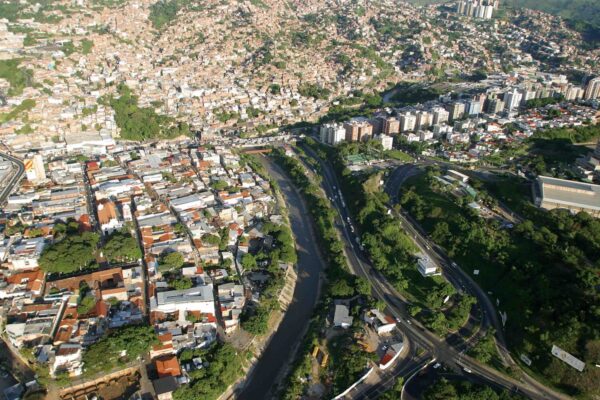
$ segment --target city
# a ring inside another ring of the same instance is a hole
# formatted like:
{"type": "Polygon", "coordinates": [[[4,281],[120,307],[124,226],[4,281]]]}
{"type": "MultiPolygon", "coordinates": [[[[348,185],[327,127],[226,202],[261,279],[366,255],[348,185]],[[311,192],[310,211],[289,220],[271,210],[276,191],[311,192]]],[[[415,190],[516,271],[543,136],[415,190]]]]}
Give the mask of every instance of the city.
{"type": "Polygon", "coordinates": [[[5,399],[572,399],[596,399],[600,394],[600,38],[599,6],[558,1],[552,8],[534,0],[411,1],[387,0],[318,1],[44,0],[6,0],[0,4],[0,317],[1,324],[0,389],[5,399]]]}

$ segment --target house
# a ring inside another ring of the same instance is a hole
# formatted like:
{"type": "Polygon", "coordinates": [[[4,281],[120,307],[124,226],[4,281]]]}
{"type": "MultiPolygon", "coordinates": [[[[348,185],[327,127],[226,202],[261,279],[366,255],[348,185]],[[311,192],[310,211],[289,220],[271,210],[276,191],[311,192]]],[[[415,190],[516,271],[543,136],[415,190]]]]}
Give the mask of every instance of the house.
{"type": "Polygon", "coordinates": [[[12,250],[6,259],[10,262],[9,269],[16,270],[24,270],[38,268],[38,261],[45,246],[45,240],[42,236],[38,238],[22,239],[14,245],[12,250]]]}
{"type": "Polygon", "coordinates": [[[172,376],[165,376],[167,377],[160,378],[153,381],[152,383],[158,400],[172,400],[173,398],[172,393],[180,386],[176,378],[172,376]]]}
{"type": "Polygon", "coordinates": [[[156,360],[155,363],[156,369],[159,377],[162,378],[170,376],[175,377],[181,376],[181,369],[176,355],[167,355],[169,356],[164,356],[156,360]]]}
{"type": "Polygon", "coordinates": [[[441,274],[438,269],[437,265],[434,264],[432,260],[428,257],[424,255],[420,254],[418,260],[418,269],[422,276],[425,277],[437,275],[441,274]]]}
{"type": "Polygon", "coordinates": [[[350,314],[348,306],[340,304],[335,306],[333,323],[334,327],[340,327],[344,329],[348,328],[352,325],[353,319],[349,314],[350,314]]]}
{"type": "Polygon", "coordinates": [[[98,220],[101,230],[104,235],[109,235],[115,231],[121,229],[123,225],[123,221],[119,217],[115,203],[107,199],[103,199],[98,202],[97,208],[98,220]]]}
{"type": "Polygon", "coordinates": [[[384,314],[380,311],[376,309],[371,309],[370,311],[366,312],[364,316],[364,320],[375,329],[378,334],[380,335],[392,332],[396,327],[396,322],[393,317],[384,314]]]}
{"type": "Polygon", "coordinates": [[[82,352],[82,347],[80,344],[68,343],[64,343],[59,346],[55,353],[54,361],[50,364],[50,374],[55,377],[58,373],[67,372],[71,376],[77,376],[81,375],[83,371],[82,352]]]}

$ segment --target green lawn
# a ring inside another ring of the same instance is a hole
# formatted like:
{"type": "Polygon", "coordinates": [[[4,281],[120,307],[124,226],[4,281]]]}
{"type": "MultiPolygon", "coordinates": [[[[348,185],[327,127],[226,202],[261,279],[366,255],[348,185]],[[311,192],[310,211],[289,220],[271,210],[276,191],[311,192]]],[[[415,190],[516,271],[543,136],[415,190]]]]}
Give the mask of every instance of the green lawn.
{"type": "Polygon", "coordinates": [[[414,160],[413,157],[406,153],[402,151],[398,150],[389,150],[385,152],[385,156],[392,159],[398,160],[404,162],[411,162],[414,160]]]}

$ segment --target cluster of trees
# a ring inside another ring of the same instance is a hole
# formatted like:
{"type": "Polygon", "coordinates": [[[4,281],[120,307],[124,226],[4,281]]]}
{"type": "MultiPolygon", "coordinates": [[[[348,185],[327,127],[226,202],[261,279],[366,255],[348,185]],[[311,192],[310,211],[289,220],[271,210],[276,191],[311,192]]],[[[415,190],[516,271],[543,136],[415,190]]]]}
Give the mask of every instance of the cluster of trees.
{"type": "Polygon", "coordinates": [[[494,391],[491,387],[482,385],[477,385],[467,381],[450,381],[443,378],[438,380],[425,391],[423,395],[423,400],[478,400],[482,399],[491,400],[509,400],[524,399],[524,397],[517,395],[511,395],[508,391],[504,390],[498,392],[494,391]]]}
{"type": "Polygon", "coordinates": [[[528,100],[526,103],[526,108],[530,109],[539,108],[543,107],[548,105],[557,104],[563,101],[564,100],[564,96],[562,95],[558,95],[560,96],[535,99],[528,100]]]}
{"type": "Polygon", "coordinates": [[[126,85],[122,84],[118,88],[119,98],[110,98],[109,103],[115,112],[115,120],[121,131],[121,139],[141,141],[158,138],[168,139],[184,135],[187,136],[191,135],[188,123],[180,122],[171,117],[157,114],[153,108],[140,108],[138,105],[138,99],[126,85]]]}
{"type": "Polygon", "coordinates": [[[159,30],[163,28],[169,24],[176,19],[177,14],[181,7],[181,3],[180,0],[160,0],[150,6],[150,12],[148,18],[152,24],[155,29],[159,30]]]}
{"type": "Polygon", "coordinates": [[[97,342],[89,346],[83,355],[84,373],[85,377],[91,377],[99,373],[111,371],[113,368],[125,366],[131,362],[135,361],[137,357],[141,356],[149,350],[151,345],[158,343],[158,338],[152,326],[141,325],[139,326],[131,326],[112,331],[97,342]]]}
{"type": "Polygon", "coordinates": [[[402,193],[401,202],[429,233],[434,241],[440,245],[467,270],[480,269],[480,274],[476,278],[485,290],[492,291],[499,300],[500,309],[508,314],[506,327],[511,347],[519,353],[527,354],[533,361],[532,368],[572,395],[587,393],[598,393],[598,387],[593,383],[600,375],[590,367],[581,374],[553,357],[549,351],[554,343],[587,362],[595,362],[590,349],[599,344],[600,320],[600,297],[596,289],[600,283],[598,272],[600,264],[600,222],[584,212],[574,215],[562,209],[548,212],[535,208],[527,199],[530,189],[512,178],[486,184],[505,204],[514,205],[525,220],[513,229],[504,229],[495,219],[483,219],[466,205],[471,199],[455,198],[444,191],[433,177],[438,172],[430,170],[427,175],[412,179],[402,193]]]}
{"type": "MultiPolygon", "coordinates": [[[[12,110],[7,113],[0,114],[0,123],[5,123],[15,119],[16,118],[21,116],[21,114],[26,112],[32,109],[36,104],[35,100],[31,99],[24,99],[19,105],[15,106],[12,110]]],[[[0,78],[2,77],[0,71],[0,78]]]]}
{"type": "Polygon", "coordinates": [[[191,384],[179,387],[173,394],[174,400],[213,400],[219,398],[228,386],[237,380],[242,374],[243,354],[239,354],[236,349],[229,344],[214,343],[209,349],[187,349],[182,351],[179,358],[182,363],[190,362],[195,357],[199,357],[208,364],[203,368],[190,371],[189,375],[191,379],[191,384]]]}
{"type": "Polygon", "coordinates": [[[484,337],[479,340],[476,345],[469,350],[468,354],[472,357],[483,363],[490,363],[497,355],[496,343],[494,338],[495,332],[493,328],[488,328],[488,329],[484,337]]]}
{"type": "Polygon", "coordinates": [[[98,234],[93,232],[86,232],[80,233],[71,229],[61,234],[62,229],[67,229],[65,225],[58,224],[54,227],[58,234],[55,242],[47,246],[42,253],[39,260],[40,267],[46,272],[51,273],[68,274],[80,270],[90,268],[96,264],[96,256],[97,248],[100,238],[98,234]]]}
{"type": "Polygon", "coordinates": [[[390,90],[394,93],[390,100],[399,105],[410,105],[429,101],[437,99],[442,92],[441,91],[431,87],[425,87],[418,84],[400,83],[390,90]]]}
{"type": "Polygon", "coordinates": [[[93,295],[89,295],[85,294],[87,295],[82,296],[77,307],[77,313],[80,315],[85,315],[92,311],[96,305],[96,299],[93,295]]]}
{"type": "Polygon", "coordinates": [[[560,139],[565,139],[569,140],[573,143],[586,143],[591,141],[600,137],[600,126],[592,125],[587,126],[583,126],[571,128],[557,128],[537,131],[532,137],[532,139],[549,139],[553,140],[560,139]]]}
{"type": "Polygon", "coordinates": [[[330,94],[330,90],[316,84],[312,84],[308,83],[310,84],[305,84],[299,87],[299,94],[305,97],[311,97],[315,99],[319,99],[324,100],[328,99],[330,94]]]}
{"type": "Polygon", "coordinates": [[[175,290],[183,290],[188,289],[193,287],[193,283],[191,279],[191,278],[185,276],[181,276],[179,277],[175,277],[172,279],[168,280],[169,284],[170,287],[175,290]]]}
{"type": "Polygon", "coordinates": [[[8,96],[16,96],[22,94],[24,88],[32,85],[33,81],[33,71],[28,69],[19,68],[19,64],[21,63],[22,59],[9,59],[7,60],[0,60],[0,78],[4,79],[10,83],[10,88],[8,91],[8,96]]]}
{"type": "Polygon", "coordinates": [[[126,228],[113,232],[108,238],[102,249],[104,255],[108,261],[112,263],[123,262],[129,262],[137,260],[141,258],[142,254],[137,241],[126,228]]]}
{"type": "Polygon", "coordinates": [[[176,270],[182,267],[185,261],[183,255],[178,252],[165,252],[160,255],[159,260],[159,270],[164,271],[162,272],[176,270]]]}
{"type": "Polygon", "coordinates": [[[375,361],[376,353],[366,353],[357,342],[352,334],[345,334],[328,341],[328,348],[331,359],[331,364],[335,366],[332,370],[332,393],[341,393],[354,383],[359,377],[363,375],[368,367],[369,361],[375,361]]]}
{"type": "Polygon", "coordinates": [[[265,334],[268,330],[268,323],[271,313],[275,310],[279,308],[278,295],[284,285],[285,273],[279,266],[279,261],[294,264],[298,261],[290,228],[286,225],[279,225],[268,222],[263,225],[263,234],[270,235],[274,238],[274,248],[266,250],[262,249],[256,255],[246,254],[242,257],[242,264],[245,270],[259,270],[259,262],[267,261],[265,268],[269,275],[269,277],[261,293],[261,301],[252,309],[247,309],[243,315],[241,322],[243,329],[254,335],[260,335],[265,334]]]}

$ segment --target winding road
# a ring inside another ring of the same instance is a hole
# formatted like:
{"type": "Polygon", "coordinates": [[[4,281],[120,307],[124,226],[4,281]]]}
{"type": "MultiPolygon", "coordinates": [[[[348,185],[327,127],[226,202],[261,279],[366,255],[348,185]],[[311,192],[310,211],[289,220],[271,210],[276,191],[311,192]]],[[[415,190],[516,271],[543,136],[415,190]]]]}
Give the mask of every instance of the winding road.
{"type": "MultiPolygon", "coordinates": [[[[333,198],[333,204],[340,214],[341,226],[351,267],[357,275],[365,277],[371,282],[374,295],[385,302],[390,313],[403,321],[399,326],[409,341],[431,353],[437,361],[443,363],[456,372],[467,371],[489,382],[514,392],[516,390],[533,399],[567,399],[568,397],[554,391],[525,375],[518,381],[463,354],[470,343],[451,344],[429,331],[406,313],[407,302],[371,264],[367,254],[361,249],[351,223],[352,217],[337,189],[340,185],[334,170],[330,163],[321,159],[308,147],[304,146],[305,152],[321,162],[324,186],[329,196],[333,198]]],[[[410,223],[402,215],[395,213],[406,230],[420,247],[426,250],[427,254],[442,265],[444,274],[454,283],[464,290],[474,294],[485,311],[484,320],[496,327],[500,325],[496,311],[485,293],[469,276],[453,264],[441,249],[435,247],[410,223]]],[[[513,365],[502,334],[502,329],[497,329],[498,346],[507,363],[513,365]]],[[[411,173],[411,168],[407,167],[392,175],[387,181],[401,184],[411,173]]],[[[359,395],[355,398],[365,399],[372,398],[359,395]]]]}
{"type": "Polygon", "coordinates": [[[21,160],[10,155],[5,153],[0,153],[0,157],[6,159],[10,161],[17,166],[17,171],[8,182],[0,191],[0,204],[3,204],[6,199],[10,194],[15,186],[19,181],[22,177],[25,171],[24,165],[21,160]]]}
{"type": "Polygon", "coordinates": [[[247,383],[237,398],[243,400],[250,400],[269,399],[275,397],[275,389],[285,373],[290,362],[294,360],[298,345],[302,343],[302,338],[307,328],[319,295],[321,276],[326,264],[322,258],[317,244],[312,219],[300,193],[295,189],[290,180],[280,168],[271,161],[263,157],[261,160],[271,176],[279,185],[286,202],[292,230],[296,241],[298,278],[295,289],[293,298],[279,327],[249,376],[247,383]]]}

